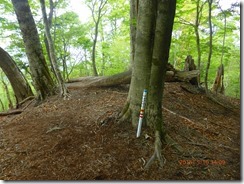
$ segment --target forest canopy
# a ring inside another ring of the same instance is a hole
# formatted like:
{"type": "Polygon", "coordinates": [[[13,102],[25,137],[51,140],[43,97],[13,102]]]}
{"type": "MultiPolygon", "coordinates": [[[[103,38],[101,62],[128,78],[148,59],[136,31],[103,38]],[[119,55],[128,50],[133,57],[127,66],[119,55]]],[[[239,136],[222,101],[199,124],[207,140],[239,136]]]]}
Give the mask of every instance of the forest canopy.
{"type": "MultiPolygon", "coordinates": [[[[54,45],[58,67],[64,81],[78,77],[96,75],[103,76],[107,76],[127,71],[130,66],[130,23],[137,20],[130,20],[130,3],[126,0],[87,0],[73,1],[55,0],[46,2],[47,15],[51,23],[49,27],[54,45]]],[[[212,14],[211,18],[212,26],[212,45],[211,49],[212,53],[211,62],[208,75],[208,84],[210,89],[213,85],[218,68],[222,63],[224,66],[224,79],[225,95],[237,98],[240,98],[240,6],[238,1],[231,1],[225,6],[225,0],[218,0],[212,2],[212,14]]],[[[176,9],[170,50],[169,61],[177,70],[183,70],[186,57],[190,54],[195,61],[196,66],[200,71],[200,82],[203,82],[206,72],[210,44],[209,17],[207,0],[178,0],[176,9]]],[[[2,0],[0,11],[0,47],[4,49],[12,58],[27,80],[34,93],[35,93],[29,65],[21,33],[12,3],[6,0],[2,0]]],[[[55,79],[55,73],[52,67],[47,48],[45,44],[46,34],[39,0],[29,1],[31,11],[37,28],[38,34],[51,77],[55,79]]],[[[0,68],[0,111],[8,109],[11,104],[16,104],[16,99],[14,92],[6,75],[0,68]]]]}

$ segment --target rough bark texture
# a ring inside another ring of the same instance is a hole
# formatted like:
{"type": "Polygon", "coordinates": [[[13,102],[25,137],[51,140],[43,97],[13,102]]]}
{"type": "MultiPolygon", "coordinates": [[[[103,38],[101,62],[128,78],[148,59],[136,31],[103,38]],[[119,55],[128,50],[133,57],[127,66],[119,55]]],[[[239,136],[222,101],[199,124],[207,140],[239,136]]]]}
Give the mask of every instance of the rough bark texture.
{"type": "Polygon", "coordinates": [[[19,24],[20,29],[22,34],[26,52],[29,61],[30,69],[33,81],[33,83],[38,95],[38,97],[40,100],[44,99],[48,96],[54,94],[55,86],[50,74],[44,57],[42,48],[40,42],[37,30],[31,11],[27,0],[12,0],[12,2],[19,24]]]}
{"type": "Polygon", "coordinates": [[[16,97],[17,104],[26,98],[33,95],[31,88],[28,83],[21,71],[19,69],[14,61],[8,53],[0,47],[0,66],[10,82],[16,97]]]}

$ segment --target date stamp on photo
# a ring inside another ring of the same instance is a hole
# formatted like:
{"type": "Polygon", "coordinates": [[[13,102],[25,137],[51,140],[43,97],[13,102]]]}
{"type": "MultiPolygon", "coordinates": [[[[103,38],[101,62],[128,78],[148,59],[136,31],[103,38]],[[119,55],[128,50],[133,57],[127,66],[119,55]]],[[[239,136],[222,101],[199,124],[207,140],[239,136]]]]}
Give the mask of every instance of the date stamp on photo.
{"type": "Polygon", "coordinates": [[[226,165],[227,162],[224,160],[209,160],[193,159],[183,159],[178,161],[179,165],[186,166],[221,166],[226,165]]]}

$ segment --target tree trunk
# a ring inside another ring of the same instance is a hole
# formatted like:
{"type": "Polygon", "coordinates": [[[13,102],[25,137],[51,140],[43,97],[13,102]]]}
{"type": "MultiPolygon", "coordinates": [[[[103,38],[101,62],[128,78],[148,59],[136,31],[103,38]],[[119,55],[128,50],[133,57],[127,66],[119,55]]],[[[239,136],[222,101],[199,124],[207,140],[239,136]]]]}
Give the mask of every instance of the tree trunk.
{"type": "Polygon", "coordinates": [[[7,85],[2,79],[3,86],[6,93],[7,98],[8,102],[8,105],[9,109],[13,109],[13,103],[11,99],[9,90],[7,85]]]}
{"type": "Polygon", "coordinates": [[[45,0],[40,0],[42,12],[44,24],[45,29],[45,33],[47,38],[49,49],[50,56],[52,67],[53,65],[55,76],[58,81],[59,86],[60,90],[60,95],[66,98],[68,94],[68,92],[63,80],[60,70],[59,70],[57,61],[55,51],[54,46],[50,32],[49,25],[46,12],[45,5],[45,0]]]}
{"type": "Polygon", "coordinates": [[[92,13],[93,20],[95,24],[95,30],[93,42],[92,55],[92,60],[93,74],[94,76],[98,76],[98,74],[96,66],[96,46],[98,34],[98,30],[99,24],[101,20],[102,16],[106,13],[102,13],[102,11],[105,5],[107,4],[108,0],[102,0],[96,1],[98,0],[94,0],[90,3],[92,3],[92,6],[88,5],[89,9],[93,12],[92,13]],[[98,2],[100,3],[98,7],[98,11],[97,18],[95,14],[96,8],[96,6],[98,2]]]}
{"type": "MultiPolygon", "coordinates": [[[[200,16],[202,13],[203,7],[205,3],[204,1],[200,6],[200,0],[197,0],[196,5],[196,16],[194,29],[196,37],[196,43],[198,56],[197,59],[197,68],[200,72],[201,74],[201,55],[200,38],[199,31],[200,19],[201,17],[200,16]]],[[[200,73],[199,76],[197,80],[198,80],[198,85],[200,85],[201,77],[200,73]]]]}
{"type": "Polygon", "coordinates": [[[130,107],[132,114],[132,124],[135,128],[137,125],[139,115],[141,100],[142,93],[144,89],[148,89],[149,85],[151,70],[150,72],[151,67],[152,55],[153,39],[155,24],[154,19],[155,21],[155,17],[156,1],[139,1],[138,11],[135,46],[136,45],[134,57],[131,83],[130,88],[130,107]]]}
{"type": "Polygon", "coordinates": [[[12,0],[12,2],[19,24],[23,38],[27,56],[29,61],[30,68],[31,74],[33,81],[33,83],[38,95],[38,98],[41,100],[45,99],[47,96],[52,95],[55,93],[55,85],[52,79],[50,74],[44,57],[42,48],[40,42],[36,26],[27,0],[12,0]]]}
{"type": "Polygon", "coordinates": [[[5,109],[4,105],[1,99],[0,98],[1,111],[4,111],[5,109]]]}
{"type": "Polygon", "coordinates": [[[172,30],[176,4],[176,0],[168,0],[164,1],[158,0],[143,0],[139,1],[138,8],[137,24],[136,28],[135,51],[132,72],[132,76],[129,95],[129,101],[126,105],[122,113],[123,115],[122,120],[131,117],[133,126],[136,127],[138,121],[142,96],[142,92],[146,89],[148,90],[148,98],[146,111],[147,117],[147,124],[155,130],[155,151],[152,157],[146,165],[147,169],[155,158],[157,158],[163,166],[163,160],[161,154],[161,140],[165,140],[165,132],[162,114],[162,107],[163,85],[166,73],[166,68],[168,61],[172,30]]]}
{"type": "MultiPolygon", "coordinates": [[[[49,12],[48,23],[50,30],[52,26],[52,22],[54,10],[55,7],[54,6],[53,0],[49,0],[50,10],[49,12]]],[[[46,33],[44,33],[44,41],[47,54],[50,62],[51,62],[51,56],[49,47],[48,43],[48,39],[47,38],[46,33]]],[[[54,70],[54,69],[52,65],[51,64],[52,70],[53,72],[54,70]]]]}
{"type": "Polygon", "coordinates": [[[28,83],[24,76],[14,61],[8,53],[0,47],[0,66],[10,82],[16,97],[17,104],[26,98],[33,95],[31,88],[28,83]]]}
{"type": "Polygon", "coordinates": [[[209,52],[207,64],[205,78],[205,90],[207,94],[208,92],[208,74],[210,66],[212,53],[212,20],[211,22],[212,16],[212,0],[208,0],[209,10],[209,15],[208,19],[209,23],[209,29],[210,33],[209,38],[209,52]]]}

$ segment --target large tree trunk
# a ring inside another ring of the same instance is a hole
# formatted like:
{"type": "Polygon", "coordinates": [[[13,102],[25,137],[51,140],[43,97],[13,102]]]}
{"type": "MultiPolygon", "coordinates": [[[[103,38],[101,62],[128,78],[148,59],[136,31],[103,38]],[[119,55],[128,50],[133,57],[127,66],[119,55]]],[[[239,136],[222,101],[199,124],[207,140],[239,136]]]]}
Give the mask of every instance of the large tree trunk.
{"type": "Polygon", "coordinates": [[[41,100],[45,99],[46,97],[55,93],[55,85],[52,79],[50,74],[44,57],[42,48],[40,42],[36,26],[27,0],[12,0],[12,2],[19,24],[23,38],[27,56],[29,61],[30,68],[32,79],[33,79],[33,83],[38,95],[38,98],[41,100]]]}
{"type": "Polygon", "coordinates": [[[149,85],[151,69],[152,53],[153,41],[152,37],[154,33],[154,25],[156,2],[154,1],[139,1],[138,12],[135,45],[136,45],[135,50],[133,65],[132,76],[130,88],[130,109],[132,113],[132,124],[135,128],[137,126],[140,108],[141,100],[142,93],[144,89],[148,89],[149,85]]]}
{"type": "Polygon", "coordinates": [[[170,0],[163,1],[159,0],[143,0],[139,1],[138,8],[137,24],[136,28],[135,51],[132,72],[132,76],[130,88],[129,98],[122,113],[122,120],[131,117],[133,126],[136,127],[138,121],[141,104],[142,93],[146,88],[148,91],[148,98],[146,111],[147,117],[147,124],[155,130],[155,151],[152,157],[146,165],[147,169],[155,158],[157,158],[163,166],[163,160],[161,154],[161,140],[165,140],[165,132],[162,114],[162,107],[163,85],[166,72],[166,66],[168,62],[170,44],[176,5],[176,0],[170,0]]]}
{"type": "Polygon", "coordinates": [[[44,25],[45,29],[45,34],[47,38],[49,48],[50,58],[51,63],[54,69],[55,76],[58,81],[59,86],[60,90],[60,95],[66,98],[68,94],[68,92],[63,80],[60,70],[59,70],[57,61],[55,51],[54,46],[51,35],[50,31],[49,24],[47,17],[45,5],[45,0],[40,0],[42,12],[44,25]]]}
{"type": "Polygon", "coordinates": [[[31,88],[28,83],[24,76],[14,61],[8,53],[0,47],[0,66],[10,82],[16,97],[17,104],[26,98],[33,95],[31,88]]]}

